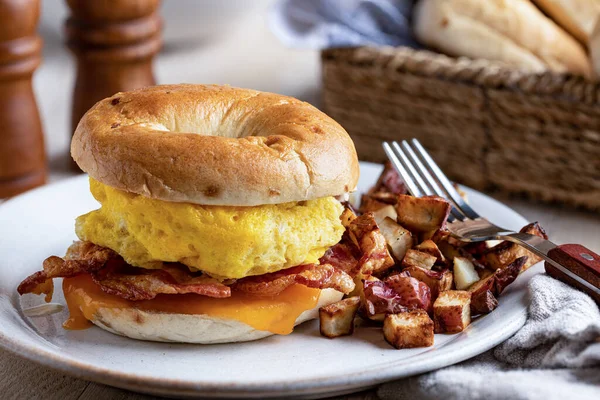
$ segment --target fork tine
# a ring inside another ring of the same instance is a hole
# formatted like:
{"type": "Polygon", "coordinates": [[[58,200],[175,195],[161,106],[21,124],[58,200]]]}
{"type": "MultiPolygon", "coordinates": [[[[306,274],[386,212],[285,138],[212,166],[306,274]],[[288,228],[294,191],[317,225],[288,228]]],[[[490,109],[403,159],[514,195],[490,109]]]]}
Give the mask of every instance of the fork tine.
{"type": "Polygon", "coordinates": [[[426,196],[432,194],[431,190],[423,180],[419,173],[416,170],[408,158],[404,153],[396,141],[392,141],[392,147],[396,155],[398,156],[410,177],[416,183],[420,190],[421,195],[416,197],[426,196]]]}
{"type": "Polygon", "coordinates": [[[469,218],[474,219],[481,218],[462,198],[452,184],[416,138],[411,140],[413,147],[414,147],[424,163],[443,187],[447,195],[443,196],[452,200],[455,204],[457,209],[469,218]]]}
{"type": "Polygon", "coordinates": [[[416,197],[420,197],[423,195],[416,183],[408,172],[404,167],[402,163],[391,147],[388,142],[384,142],[383,147],[385,152],[392,163],[401,176],[404,182],[407,186],[410,192],[416,197]]]}
{"type": "Polygon", "coordinates": [[[421,161],[417,156],[415,152],[407,141],[403,140],[401,143],[402,147],[407,155],[407,157],[416,167],[419,171],[424,180],[428,184],[431,189],[431,193],[444,198],[448,199],[453,206],[451,212],[454,217],[459,220],[464,220],[466,216],[463,214],[459,208],[458,209],[452,200],[453,199],[449,199],[445,192],[441,189],[436,180],[431,174],[429,170],[425,167],[421,161]]]}

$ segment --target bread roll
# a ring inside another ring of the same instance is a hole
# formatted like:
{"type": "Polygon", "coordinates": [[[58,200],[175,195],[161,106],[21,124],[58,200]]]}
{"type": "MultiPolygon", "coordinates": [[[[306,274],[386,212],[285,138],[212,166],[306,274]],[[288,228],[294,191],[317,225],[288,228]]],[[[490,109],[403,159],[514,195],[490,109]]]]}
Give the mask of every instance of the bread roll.
{"type": "Polygon", "coordinates": [[[597,20],[600,15],[600,0],[533,0],[535,4],[567,31],[586,46],[589,46],[589,42],[597,20]]]}
{"type": "Polygon", "coordinates": [[[590,36],[589,49],[590,55],[594,70],[596,80],[600,80],[600,18],[596,24],[590,36]]]}
{"type": "Polygon", "coordinates": [[[547,17],[528,0],[421,0],[415,8],[413,19],[415,36],[424,44],[454,56],[465,56],[499,61],[535,72],[549,70],[579,74],[587,77],[591,77],[591,66],[583,46],[547,17]]]}

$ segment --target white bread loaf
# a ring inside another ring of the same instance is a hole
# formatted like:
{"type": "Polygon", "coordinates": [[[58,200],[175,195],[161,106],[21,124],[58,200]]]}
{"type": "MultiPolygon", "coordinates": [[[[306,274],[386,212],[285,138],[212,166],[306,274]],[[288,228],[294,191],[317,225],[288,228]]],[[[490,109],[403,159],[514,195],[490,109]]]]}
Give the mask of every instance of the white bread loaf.
{"type": "Polygon", "coordinates": [[[415,7],[413,18],[414,30],[417,39],[424,44],[451,55],[500,61],[510,65],[537,72],[548,70],[560,72],[568,72],[591,77],[591,65],[582,45],[547,17],[528,0],[421,0],[415,7]]]}
{"type": "Polygon", "coordinates": [[[589,46],[590,39],[596,23],[600,14],[600,0],[533,0],[536,5],[572,35],[585,45],[589,46]]]}

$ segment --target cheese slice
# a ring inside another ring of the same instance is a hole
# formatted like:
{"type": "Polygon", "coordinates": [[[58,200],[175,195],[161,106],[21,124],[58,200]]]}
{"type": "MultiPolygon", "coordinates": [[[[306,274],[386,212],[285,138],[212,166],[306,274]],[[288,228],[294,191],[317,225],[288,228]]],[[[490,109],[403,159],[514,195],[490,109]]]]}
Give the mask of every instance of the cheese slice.
{"type": "Polygon", "coordinates": [[[237,320],[246,324],[257,330],[266,331],[276,334],[290,334],[293,330],[295,321],[302,312],[314,308],[317,304],[320,293],[320,289],[314,289],[296,284],[289,287],[278,295],[271,297],[259,297],[233,291],[231,297],[219,299],[193,294],[159,295],[152,300],[136,301],[129,301],[117,296],[104,293],[89,275],[86,274],[63,279],[63,290],[70,314],[70,318],[63,324],[64,328],[73,330],[84,329],[90,327],[95,314],[99,308],[128,308],[133,307],[146,311],[186,314],[202,314],[214,317],[237,320]]]}

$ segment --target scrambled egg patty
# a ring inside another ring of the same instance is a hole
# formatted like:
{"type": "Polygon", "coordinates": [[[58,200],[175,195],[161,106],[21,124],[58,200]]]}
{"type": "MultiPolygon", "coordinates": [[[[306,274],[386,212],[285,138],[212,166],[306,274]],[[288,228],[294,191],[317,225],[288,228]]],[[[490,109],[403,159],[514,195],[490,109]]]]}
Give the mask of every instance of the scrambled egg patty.
{"type": "Polygon", "coordinates": [[[339,217],[343,210],[342,206],[333,196],[304,202],[246,207],[206,206],[185,203],[166,202],[118,190],[90,179],[90,188],[93,195],[101,204],[101,208],[76,218],[76,232],[80,239],[116,250],[130,265],[147,268],[160,268],[160,262],[181,262],[191,269],[204,271],[214,276],[224,278],[240,278],[251,275],[259,275],[306,263],[315,263],[329,247],[339,242],[344,230],[339,217]]]}

